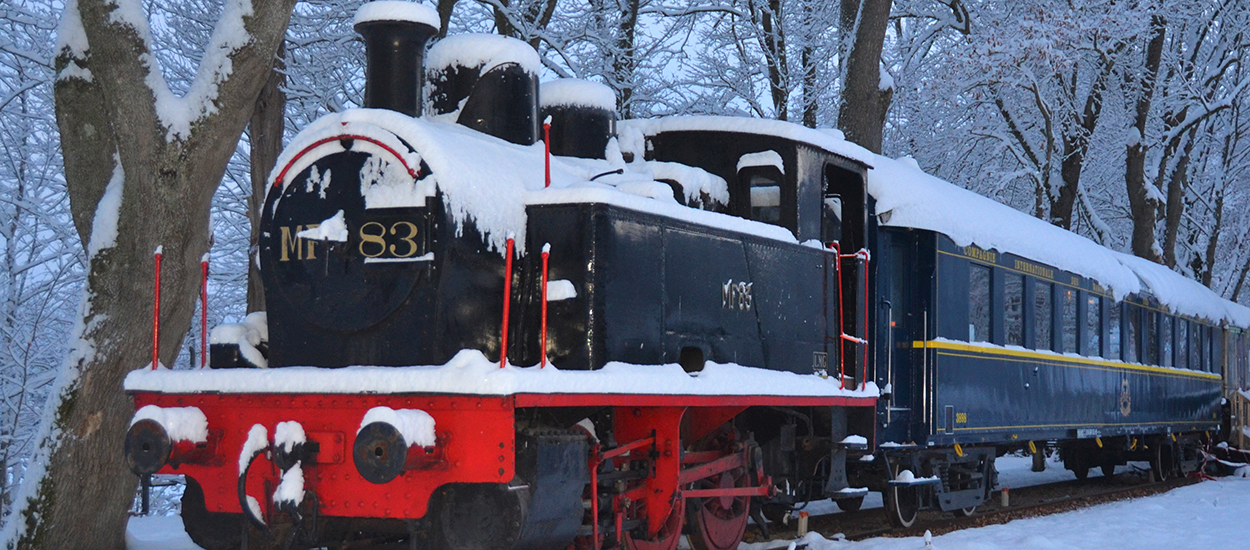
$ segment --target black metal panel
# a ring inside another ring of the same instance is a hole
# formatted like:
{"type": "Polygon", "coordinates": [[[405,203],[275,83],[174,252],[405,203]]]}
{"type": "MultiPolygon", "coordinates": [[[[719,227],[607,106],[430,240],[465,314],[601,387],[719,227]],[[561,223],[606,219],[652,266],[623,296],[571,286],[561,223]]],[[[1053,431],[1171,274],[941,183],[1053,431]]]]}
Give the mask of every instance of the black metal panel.
{"type": "Polygon", "coordinates": [[[545,120],[548,115],[552,118],[550,129],[551,151],[552,155],[605,159],[605,151],[610,138],[616,136],[616,114],[612,110],[581,106],[552,105],[543,108],[540,118],[545,120]]]}
{"type": "Polygon", "coordinates": [[[456,122],[473,129],[520,145],[529,145],[539,141],[538,92],[538,77],[517,63],[507,62],[482,73],[479,67],[453,66],[430,71],[428,75],[430,87],[430,105],[435,114],[445,114],[460,111],[456,122]]]}
{"type": "Polygon", "coordinates": [[[527,491],[529,499],[519,541],[513,546],[514,550],[529,549],[564,548],[570,544],[582,523],[583,512],[582,501],[583,490],[589,482],[589,472],[587,467],[588,443],[585,434],[551,430],[536,431],[521,431],[517,444],[517,476],[528,485],[527,491]]]}

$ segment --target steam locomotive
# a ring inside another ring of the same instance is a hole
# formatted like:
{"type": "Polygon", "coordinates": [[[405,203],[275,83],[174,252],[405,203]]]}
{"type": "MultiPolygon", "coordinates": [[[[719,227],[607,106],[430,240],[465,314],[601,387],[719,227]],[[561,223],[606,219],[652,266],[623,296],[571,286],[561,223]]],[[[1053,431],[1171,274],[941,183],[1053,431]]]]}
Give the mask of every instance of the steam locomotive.
{"type": "Polygon", "coordinates": [[[269,311],[215,330],[210,370],[136,370],[125,379],[137,411],[126,438],[126,460],[136,474],[185,473],[182,518],[191,538],[206,549],[393,542],[449,549],[606,548],[673,550],[684,533],[699,550],[736,549],[752,514],[762,526],[810,500],[832,498],[845,509],[857,508],[868,490],[882,491],[894,522],[908,526],[922,507],[969,514],[995,489],[994,457],[1013,449],[1056,446],[1077,476],[1132,459],[1151,459],[1162,476],[1194,467],[1208,432],[1217,428],[1224,369],[1244,373],[1250,312],[1207,293],[1157,293],[1185,279],[1143,265],[826,133],[776,121],[710,116],[617,121],[612,90],[585,81],[538,82],[539,60],[527,44],[501,36],[452,35],[425,49],[440,24],[434,9],[410,2],[370,2],[355,17],[367,50],[365,108],[327,115],[302,131],[278,159],[262,214],[260,259],[269,311]],[[1072,245],[1070,257],[1006,235],[1014,231],[1072,245]],[[967,212],[956,217],[934,212],[943,199],[967,212]]]}

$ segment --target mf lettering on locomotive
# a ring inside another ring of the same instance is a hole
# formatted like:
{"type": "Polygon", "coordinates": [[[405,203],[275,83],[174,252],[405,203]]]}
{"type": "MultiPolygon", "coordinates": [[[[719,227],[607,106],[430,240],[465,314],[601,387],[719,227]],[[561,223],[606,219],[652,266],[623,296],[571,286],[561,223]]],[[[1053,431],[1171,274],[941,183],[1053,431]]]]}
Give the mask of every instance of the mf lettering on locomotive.
{"type": "Polygon", "coordinates": [[[319,242],[311,239],[305,240],[297,234],[303,231],[319,228],[320,224],[310,224],[306,225],[298,225],[293,228],[289,226],[280,226],[280,239],[281,243],[279,261],[284,262],[289,261],[293,255],[297,260],[307,260],[316,259],[314,245],[319,242]]]}
{"type": "Polygon", "coordinates": [[[722,284],[722,308],[729,310],[750,311],[753,306],[753,296],[752,291],[753,283],[740,281],[736,283],[731,279],[722,284]]]}

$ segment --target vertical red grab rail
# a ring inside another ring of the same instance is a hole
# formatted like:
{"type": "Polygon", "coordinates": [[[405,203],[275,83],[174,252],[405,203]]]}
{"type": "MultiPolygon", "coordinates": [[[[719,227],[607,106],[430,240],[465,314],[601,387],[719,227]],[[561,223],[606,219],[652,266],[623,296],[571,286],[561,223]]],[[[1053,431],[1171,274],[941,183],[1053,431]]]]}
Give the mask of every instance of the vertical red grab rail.
{"type": "Polygon", "coordinates": [[[207,328],[207,283],[209,264],[209,254],[205,253],[202,257],[201,262],[201,339],[202,344],[200,367],[205,369],[207,362],[209,347],[207,328]]]}
{"type": "Polygon", "coordinates": [[[551,181],[550,166],[550,131],[552,118],[549,114],[543,122],[544,136],[545,162],[545,188],[550,186],[551,181]]]}
{"type": "Polygon", "coordinates": [[[550,251],[550,244],[545,242],[542,252],[541,298],[540,361],[540,369],[546,365],[547,361],[547,325],[548,305],[547,301],[548,271],[548,263],[550,251]]]}
{"type": "Polygon", "coordinates": [[[153,330],[152,359],[152,368],[154,371],[159,363],[159,331],[160,309],[161,266],[163,254],[163,246],[158,245],[154,252],[155,267],[154,290],[154,307],[153,330]]]}
{"type": "Polygon", "coordinates": [[[830,243],[830,247],[835,253],[835,274],[837,278],[838,298],[839,302],[838,313],[838,353],[839,367],[840,389],[845,389],[845,356],[844,339],[845,335],[842,302],[844,302],[844,297],[842,285],[841,266],[842,255],[840,249],[840,243],[836,241],[830,243]]]}
{"type": "Polygon", "coordinates": [[[510,234],[506,242],[505,274],[501,331],[500,369],[505,368],[507,359],[509,318],[511,287],[513,261],[514,237],[510,234]]]}
{"type": "MultiPolygon", "coordinates": [[[[862,249],[855,254],[858,258],[862,253],[864,278],[864,315],[862,324],[864,337],[863,342],[864,348],[864,359],[862,363],[861,378],[861,390],[866,389],[867,367],[867,340],[869,319],[868,315],[869,275],[869,269],[870,255],[866,249],[862,249]]],[[[887,344],[892,345],[892,343],[887,344]]]]}

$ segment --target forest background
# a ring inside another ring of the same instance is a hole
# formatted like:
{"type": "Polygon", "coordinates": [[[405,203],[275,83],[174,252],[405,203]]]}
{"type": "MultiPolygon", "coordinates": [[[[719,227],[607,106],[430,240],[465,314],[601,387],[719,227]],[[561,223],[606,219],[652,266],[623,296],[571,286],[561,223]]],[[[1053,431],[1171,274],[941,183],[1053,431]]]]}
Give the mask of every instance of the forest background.
{"type": "MultiPolygon", "coordinates": [[[[788,120],[814,128],[840,128],[852,140],[891,157],[912,156],[922,169],[1109,247],[1161,262],[1231,300],[1250,303],[1244,288],[1250,264],[1250,75],[1250,0],[1027,0],[1004,2],[973,0],[622,0],[437,0],[446,33],[483,32],[513,35],[538,49],[545,79],[576,76],[613,87],[623,119],[680,114],[734,115],[788,120]],[[874,40],[863,35],[874,28],[885,33],[874,40]]],[[[89,253],[71,207],[55,100],[57,85],[84,76],[76,66],[56,59],[73,49],[61,20],[65,1],[8,0],[0,5],[0,469],[0,511],[9,522],[14,492],[36,455],[45,406],[66,363],[88,278],[89,253]]],[[[321,115],[357,106],[363,94],[363,46],[350,24],[360,0],[302,0],[295,4],[278,63],[211,199],[209,325],[237,321],[248,311],[263,309],[263,298],[249,279],[255,190],[285,138],[321,115]]],[[[142,0],[150,31],[150,50],[172,94],[191,93],[215,27],[238,0],[142,0]]],[[[174,369],[198,363],[198,338],[180,336],[174,369]]]]}

